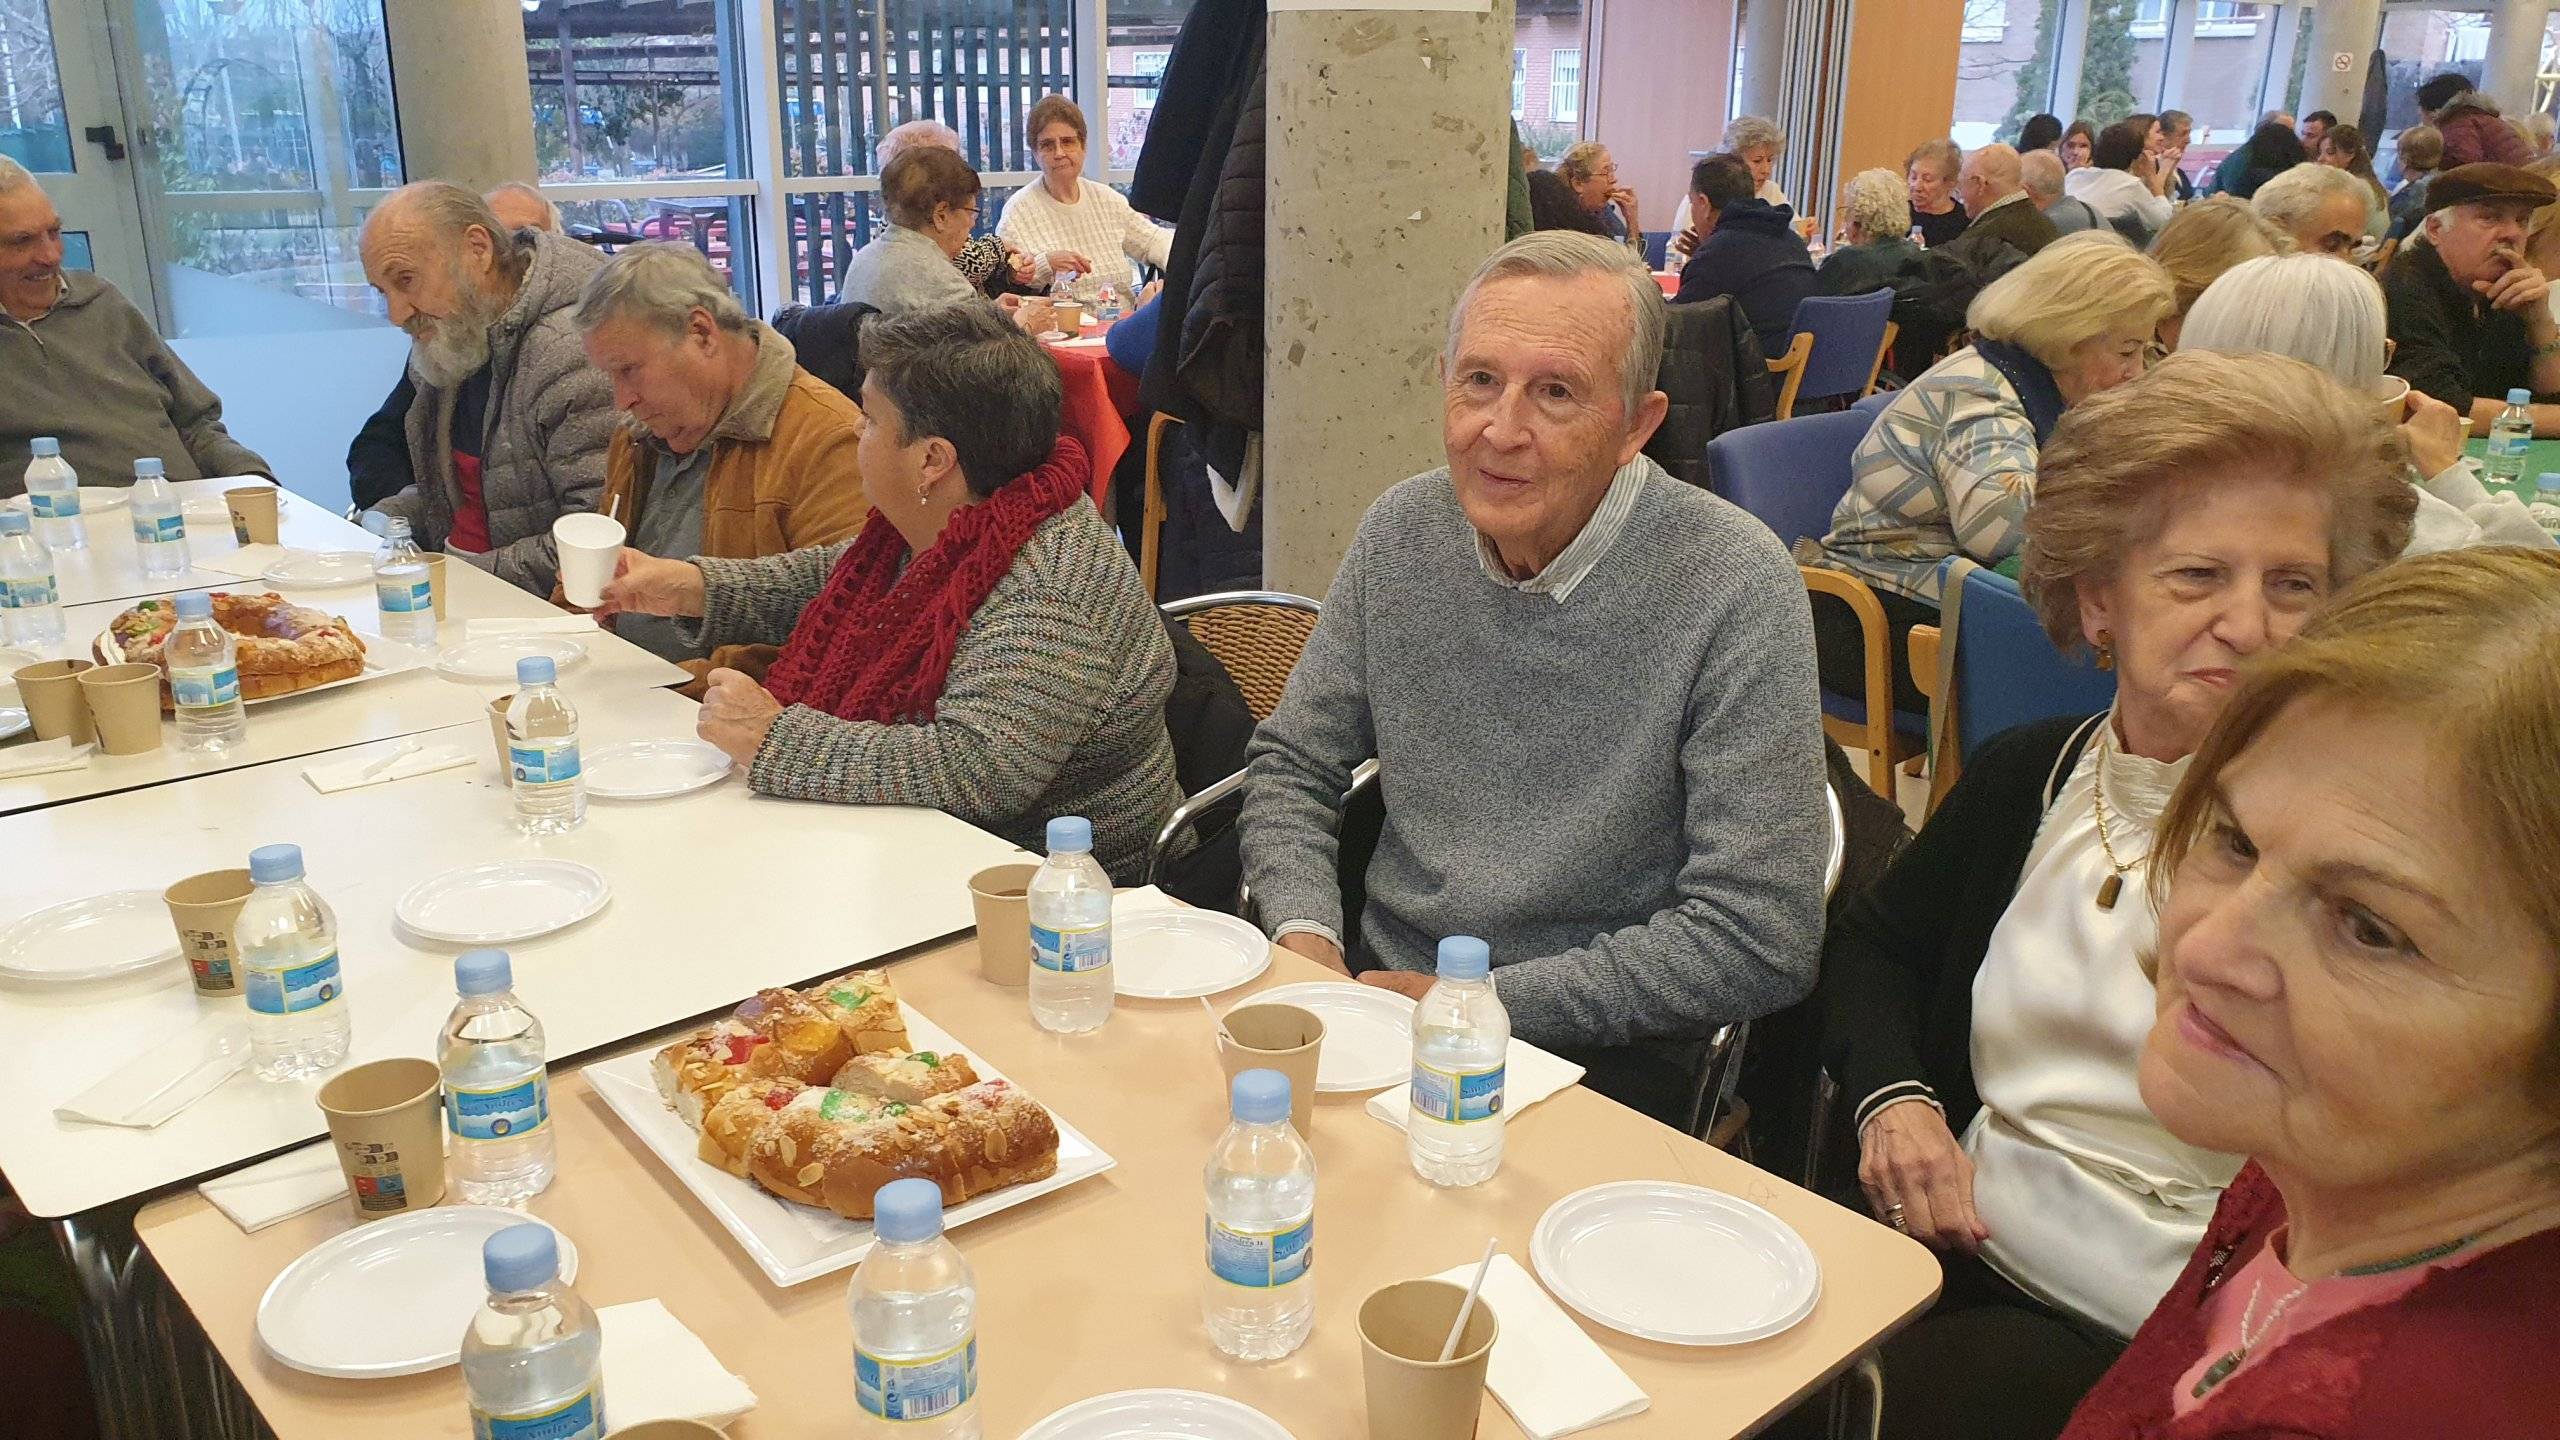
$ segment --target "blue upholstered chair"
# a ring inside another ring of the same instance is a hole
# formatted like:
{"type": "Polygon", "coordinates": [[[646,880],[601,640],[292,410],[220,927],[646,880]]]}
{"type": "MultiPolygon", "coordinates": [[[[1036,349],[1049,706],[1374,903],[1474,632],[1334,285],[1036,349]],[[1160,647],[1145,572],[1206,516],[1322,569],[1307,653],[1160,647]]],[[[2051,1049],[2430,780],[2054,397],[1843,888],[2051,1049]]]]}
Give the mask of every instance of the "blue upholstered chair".
{"type": "Polygon", "coordinates": [[[1958,557],[1941,564],[1942,620],[1930,635],[1914,627],[1912,660],[1915,676],[1932,698],[1930,722],[1933,739],[1932,805],[1952,786],[1965,761],[1989,738],[2018,725],[2061,716],[2084,715],[2106,709],[2115,698],[2115,678],[2083,651],[2059,653],[2015,580],[1958,557]]]}
{"type": "Polygon", "coordinates": [[[1813,296],[1800,301],[1793,317],[1793,331],[1786,353],[1768,362],[1773,374],[1781,378],[1777,418],[1791,418],[1799,398],[1863,397],[1871,393],[1898,330],[1890,318],[1896,295],[1890,288],[1853,296],[1813,296]]]}

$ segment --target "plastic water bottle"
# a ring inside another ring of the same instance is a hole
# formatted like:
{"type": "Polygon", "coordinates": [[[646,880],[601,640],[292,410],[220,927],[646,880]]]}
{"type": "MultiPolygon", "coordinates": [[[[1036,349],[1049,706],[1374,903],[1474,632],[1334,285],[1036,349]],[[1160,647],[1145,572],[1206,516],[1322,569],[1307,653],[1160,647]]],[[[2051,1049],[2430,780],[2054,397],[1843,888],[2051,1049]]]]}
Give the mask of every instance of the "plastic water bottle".
{"type": "Polygon", "coordinates": [[[236,641],[213,619],[209,593],[185,592],[175,598],[177,621],[163,647],[181,751],[216,754],[245,738],[245,718],[236,663],[236,641]]]}
{"type": "Polygon", "coordinates": [[[2535,426],[2530,407],[2531,395],[2527,389],[2518,388],[2507,391],[2506,406],[2493,422],[2486,448],[2483,468],[2488,484],[2506,487],[2528,503],[2535,497],[2523,477],[2535,426]]]}
{"type": "Polygon", "coordinates": [[[934,1181],[909,1177],[881,1186],[875,1195],[875,1245],[860,1263],[847,1294],[855,1346],[856,1436],[916,1440],[980,1440],[983,1433],[977,1402],[976,1286],[970,1266],[943,1234],[942,1195],[934,1181]]]}
{"type": "Polygon", "coordinates": [[[577,711],[556,688],[556,662],[548,656],[527,656],[517,660],[518,693],[506,708],[511,779],[518,827],[529,835],[564,834],[583,823],[586,799],[580,760],[577,711]]]}
{"type": "Polygon", "coordinates": [[[1124,307],[1118,286],[1105,284],[1098,293],[1096,303],[1097,318],[1107,325],[1122,317],[1124,307]]]}
{"type": "Polygon", "coordinates": [[[1511,1025],[1489,977],[1489,947],[1483,939],[1456,935],[1440,941],[1436,982],[1414,1012],[1410,1113],[1407,1118],[1408,1157],[1414,1171],[1432,1184],[1450,1187],[1472,1186],[1490,1179],[1500,1168],[1504,1143],[1504,1085],[1511,1025]]]}
{"type": "Polygon", "coordinates": [[[528,1221],[496,1232],[483,1243],[483,1266],[490,1297],[475,1314],[461,1342],[460,1364],[467,1391],[474,1440],[599,1440],[607,1431],[601,1360],[601,1329],[594,1311],[559,1276],[558,1239],[546,1225],[528,1221]]]}
{"type": "Polygon", "coordinates": [[[2535,500],[2528,511],[2545,532],[2560,540],[2560,473],[2545,472],[2538,477],[2535,488],[2535,500]]]}
{"type": "Polygon", "coordinates": [[[0,509],[0,622],[0,636],[10,645],[49,646],[61,642],[65,629],[52,554],[32,533],[30,516],[14,510],[0,509]]]}
{"type": "Polygon", "coordinates": [[[166,478],[162,460],[147,457],[137,460],[129,507],[141,572],[146,578],[165,579],[183,575],[189,567],[184,536],[184,522],[180,503],[166,478]]]}
{"type": "Polygon", "coordinates": [[[460,999],[445,1024],[440,1057],[450,1148],[447,1171],[465,1202],[514,1206],[547,1188],[555,1172],[555,1134],[549,1123],[545,1036],[541,1024],[513,994],[510,956],[502,949],[474,949],[456,957],[455,980],[460,999]]]}
{"type": "Polygon", "coordinates": [[[1206,1166],[1206,1267],[1202,1312],[1213,1345],[1228,1356],[1249,1361],[1273,1360],[1291,1354],[1307,1340],[1314,1322],[1313,1231],[1316,1178],[1312,1153],[1291,1122],[1291,1082],[1279,1071],[1260,1069],[1238,1073],[1230,1087],[1232,1121],[1215,1145],[1206,1166]]]}
{"type": "Polygon", "coordinates": [[[401,517],[386,517],[383,540],[373,565],[374,583],[381,634],[389,640],[422,648],[431,648],[436,644],[437,628],[430,571],[414,542],[409,521],[401,517]]]}
{"type": "Polygon", "coordinates": [[[334,913],[304,880],[303,854],[298,846],[278,843],[251,851],[250,869],[255,888],[244,903],[235,926],[235,947],[241,960],[252,1047],[251,1070],[262,1080],[286,1082],[336,1067],[346,1056],[351,1036],[351,1018],[341,973],[334,913]]]}
{"type": "Polygon", "coordinates": [[[51,551],[85,549],[85,533],[81,518],[81,499],[76,471],[61,455],[57,437],[34,437],[31,442],[31,459],[24,476],[37,538],[51,551]]]}
{"type": "Polygon", "coordinates": [[[1116,978],[1112,966],[1112,883],[1091,852],[1091,825],[1087,818],[1070,816],[1050,819],[1047,828],[1048,857],[1031,880],[1026,899],[1033,954],[1029,978],[1029,1001],[1034,1020],[1049,1031],[1074,1034],[1098,1030],[1109,1020],[1115,1001],[1116,978]]]}

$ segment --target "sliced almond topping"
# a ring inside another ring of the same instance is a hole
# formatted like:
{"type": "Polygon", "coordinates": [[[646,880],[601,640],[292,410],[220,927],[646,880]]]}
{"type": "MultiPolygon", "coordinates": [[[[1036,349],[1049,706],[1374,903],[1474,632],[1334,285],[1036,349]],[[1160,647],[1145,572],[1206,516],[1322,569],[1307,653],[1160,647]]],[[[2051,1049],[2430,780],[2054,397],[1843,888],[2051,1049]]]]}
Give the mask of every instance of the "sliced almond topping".
{"type": "Polygon", "coordinates": [[[799,1186],[806,1187],[814,1184],[824,1175],[824,1167],[820,1164],[813,1162],[799,1169],[794,1180],[799,1186]]]}

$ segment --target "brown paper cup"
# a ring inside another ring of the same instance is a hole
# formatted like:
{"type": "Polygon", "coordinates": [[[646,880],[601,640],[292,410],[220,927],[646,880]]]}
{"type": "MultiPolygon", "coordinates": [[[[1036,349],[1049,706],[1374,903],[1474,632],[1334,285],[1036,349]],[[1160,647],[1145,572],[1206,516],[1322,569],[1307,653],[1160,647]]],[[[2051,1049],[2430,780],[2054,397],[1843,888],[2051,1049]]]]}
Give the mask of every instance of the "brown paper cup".
{"type": "Polygon", "coordinates": [[[241,994],[233,932],[240,909],[254,886],[246,869],[227,869],[201,873],[168,886],[164,895],[198,994],[223,999],[241,994]]]}
{"type": "Polygon", "coordinates": [[[157,665],[129,663],[87,668],[76,679],[90,712],[101,749],[114,756],[147,753],[161,749],[161,670],[157,665]]]}
{"type": "Polygon", "coordinates": [[[1291,1082],[1291,1121],[1303,1139],[1312,1140],[1311,1120],[1324,1026],[1319,1016],[1301,1007],[1275,1003],[1243,1004],[1222,1017],[1223,1029],[1217,1039],[1219,1058],[1230,1086],[1240,1072],[1261,1067],[1282,1072],[1291,1082]]]}
{"type": "Polygon", "coordinates": [[[318,1101],[361,1222],[434,1206],[444,1196],[445,1180],[439,1069],[435,1062],[420,1057],[376,1061],[346,1071],[320,1087],[318,1101]]]}
{"type": "Polygon", "coordinates": [[[507,708],[514,695],[510,694],[494,697],[487,706],[499,770],[503,781],[510,775],[510,738],[507,726],[507,708]]]}
{"type": "Polygon", "coordinates": [[[1070,339],[1078,338],[1085,308],[1081,302],[1060,301],[1053,304],[1053,327],[1067,334],[1070,339]]]}
{"type": "Polygon", "coordinates": [[[724,1440],[723,1432],[707,1423],[686,1419],[661,1419],[609,1432],[604,1440],[724,1440]]]}
{"type": "Polygon", "coordinates": [[[2411,386],[2404,377],[2386,375],[2377,380],[2370,393],[2375,411],[2387,424],[2396,425],[2403,423],[2406,418],[2406,402],[2411,386]]]}
{"type": "Polygon", "coordinates": [[[95,667],[88,660],[50,660],[15,670],[13,676],[38,741],[69,737],[75,745],[91,744],[96,737],[88,705],[76,679],[80,673],[95,667]]]}
{"type": "Polygon", "coordinates": [[[434,614],[440,621],[447,616],[447,556],[439,552],[423,556],[430,580],[434,614]]]}
{"type": "Polygon", "coordinates": [[[1437,1359],[1466,1293],[1463,1287],[1439,1280],[1413,1280],[1390,1285],[1373,1292],[1362,1304],[1357,1319],[1362,1345],[1369,1435],[1375,1440],[1470,1440],[1477,1432],[1489,1359],[1498,1328],[1494,1313],[1481,1297],[1468,1319],[1453,1359],[1444,1362],[1437,1359]]]}
{"type": "Polygon", "coordinates": [[[279,493],[274,487],[261,485],[232,488],[223,493],[224,502],[231,518],[235,540],[242,545],[257,543],[277,543],[279,493]]]}
{"type": "Polygon", "coordinates": [[[970,881],[982,977],[990,982],[1009,987],[1027,987],[1031,948],[1027,910],[1027,886],[1039,867],[1032,864],[1012,864],[988,868],[974,875],[970,881]]]}

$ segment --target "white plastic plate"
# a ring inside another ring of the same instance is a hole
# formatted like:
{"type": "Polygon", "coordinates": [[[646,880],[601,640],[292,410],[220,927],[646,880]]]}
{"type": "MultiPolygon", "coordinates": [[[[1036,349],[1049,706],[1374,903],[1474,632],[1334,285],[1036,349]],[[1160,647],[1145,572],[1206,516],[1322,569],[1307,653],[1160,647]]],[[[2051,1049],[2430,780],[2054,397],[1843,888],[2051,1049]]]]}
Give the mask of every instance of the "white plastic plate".
{"type": "Polygon", "coordinates": [[[1532,1237],[1531,1260],[1542,1283],[1567,1305],[1595,1322],[1637,1337],[1674,1344],[1708,1346],[1748,1343],[1781,1333],[1810,1315],[1820,1295],[1820,1267],[1810,1248],[1791,1227],[1760,1206],[1718,1191],[1665,1181],[1627,1181],[1591,1187],[1559,1199],[1542,1217],[1532,1237]]]}
{"type": "MultiPolygon", "coordinates": [[[[84,486],[78,487],[83,515],[119,510],[130,504],[130,487],[112,486],[84,486]]],[[[23,494],[7,498],[5,503],[15,509],[26,510],[30,508],[30,501],[23,494]]]]}
{"type": "Polygon", "coordinates": [[[1294,1440],[1287,1429],[1258,1410],[1232,1399],[1194,1391],[1160,1389],[1119,1392],[1077,1402],[1046,1417],[1024,1433],[1020,1440],[1294,1440]]]}
{"type": "MultiPolygon", "coordinates": [[[[336,1378],[369,1379],[416,1374],[458,1363],[461,1339],[486,1295],[481,1250],[489,1235],[532,1218],[524,1212],[489,1206],[442,1205],[356,1226],[316,1245],[275,1278],[259,1303],[256,1328],[261,1344],[278,1362],[306,1372],[336,1378]]],[[[557,1229],[562,1279],[574,1282],[578,1264],[577,1247],[557,1229]]]]}
{"type": "Polygon", "coordinates": [[[267,567],[259,578],[273,585],[305,589],[336,588],[368,584],[372,581],[374,556],[368,552],[350,551],[297,551],[290,552],[267,567]]]}
{"type": "Polygon", "coordinates": [[[513,683],[516,679],[516,664],[519,659],[543,656],[553,659],[558,668],[565,670],[585,660],[588,652],[582,643],[565,637],[538,635],[500,635],[472,639],[444,650],[438,658],[435,667],[445,675],[469,681],[513,683]]]}
{"type": "Polygon", "coordinates": [[[1377,1090],[1408,1081],[1412,1065],[1412,1018],[1417,1002],[1392,991],[1353,982],[1305,982],[1257,992],[1248,1003],[1290,1003],[1318,1014],[1326,1026],[1319,1057],[1317,1092],[1338,1093],[1377,1090]]]}
{"type": "MultiPolygon", "coordinates": [[[[727,1231],[776,1285],[788,1287],[855,1266],[873,1245],[873,1224],[786,1201],[699,1158],[697,1134],[662,1099],[652,1073],[655,1047],[582,1068],[591,1088],[648,1149],[727,1231]]],[[[1053,1109],[1050,1113],[1060,1137],[1056,1171],[1048,1178],[989,1191],[945,1212],[945,1225],[954,1228],[1089,1179],[1113,1168],[1116,1162],[1053,1109]]],[[[1006,1078],[981,1051],[965,1045],[910,1006],[902,1008],[914,1048],[966,1053],[982,1079],[1006,1078]]]]}
{"type": "Polygon", "coordinates": [[[525,940],[566,928],[599,912],[609,900],[610,888],[602,874],[584,865],[564,860],[495,861],[449,871],[420,882],[403,895],[395,907],[395,917],[412,933],[430,940],[469,945],[493,945],[525,940]]]}
{"type": "Polygon", "coordinates": [[[699,740],[657,739],[623,742],[588,751],[580,761],[589,797],[630,800],[654,799],[684,794],[721,782],[732,772],[730,756],[699,740]]]}
{"type": "Polygon", "coordinates": [[[1185,908],[1142,911],[1113,921],[1112,964],[1117,995],[1143,999],[1191,999],[1231,990],[1261,975],[1271,965],[1271,944],[1258,928],[1236,917],[1209,910],[1185,908]]]}
{"type": "Polygon", "coordinates": [[[79,899],[37,911],[0,932],[0,976],[41,983],[77,983],[112,978],[175,962],[179,957],[178,940],[161,893],[150,890],[125,890],[79,899]]]}

